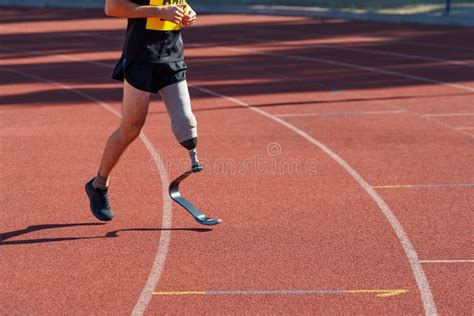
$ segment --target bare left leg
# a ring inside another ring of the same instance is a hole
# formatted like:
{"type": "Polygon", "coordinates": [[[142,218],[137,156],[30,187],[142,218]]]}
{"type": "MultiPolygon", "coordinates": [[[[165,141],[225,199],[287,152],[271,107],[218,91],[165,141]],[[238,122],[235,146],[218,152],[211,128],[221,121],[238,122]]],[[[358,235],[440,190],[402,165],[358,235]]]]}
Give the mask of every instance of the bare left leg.
{"type": "Polygon", "coordinates": [[[139,136],[145,122],[147,116],[150,99],[150,93],[139,90],[130,85],[127,81],[124,81],[122,112],[122,117],[119,128],[110,136],[105,147],[97,176],[94,181],[93,186],[104,189],[108,186],[108,180],[111,172],[128,146],[139,136]]]}

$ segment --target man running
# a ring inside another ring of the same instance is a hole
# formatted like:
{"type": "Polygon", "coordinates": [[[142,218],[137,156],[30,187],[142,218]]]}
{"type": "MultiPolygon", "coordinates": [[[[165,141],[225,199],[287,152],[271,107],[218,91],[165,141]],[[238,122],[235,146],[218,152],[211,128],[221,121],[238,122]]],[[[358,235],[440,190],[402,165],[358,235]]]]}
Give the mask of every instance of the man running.
{"type": "Polygon", "coordinates": [[[192,172],[202,171],[202,167],[197,159],[196,149],[197,143],[197,123],[191,109],[191,105],[186,78],[187,67],[184,61],[182,36],[180,31],[182,26],[190,26],[196,22],[196,14],[190,6],[186,4],[184,0],[106,0],[105,7],[105,15],[128,19],[128,25],[122,55],[113,71],[112,78],[124,82],[123,91],[122,117],[119,128],[111,135],[106,144],[97,175],[84,186],[90,201],[91,211],[96,218],[103,221],[110,221],[114,215],[108,199],[108,183],[111,172],[128,146],[139,136],[147,116],[151,95],[159,92],[164,102],[171,120],[173,133],[180,144],[189,150],[192,161],[192,172]]]}

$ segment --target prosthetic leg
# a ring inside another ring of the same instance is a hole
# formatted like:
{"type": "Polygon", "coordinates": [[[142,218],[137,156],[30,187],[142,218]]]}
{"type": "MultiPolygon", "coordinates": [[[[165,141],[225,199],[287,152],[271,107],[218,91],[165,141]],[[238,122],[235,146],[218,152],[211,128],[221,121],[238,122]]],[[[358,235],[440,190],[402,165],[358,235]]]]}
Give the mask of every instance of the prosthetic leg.
{"type": "Polygon", "coordinates": [[[191,103],[187,83],[185,80],[176,84],[168,86],[160,90],[160,94],[166,106],[171,122],[173,132],[177,140],[182,146],[188,150],[191,160],[191,170],[187,171],[170,183],[169,191],[171,198],[191,214],[198,223],[210,226],[220,224],[220,220],[209,218],[190,202],[182,196],[179,190],[180,183],[192,174],[203,170],[202,166],[199,162],[196,149],[197,145],[197,122],[191,108],[191,103]]]}
{"type": "Polygon", "coordinates": [[[199,162],[197,156],[196,148],[197,142],[197,138],[194,138],[181,143],[182,146],[189,150],[192,165],[191,170],[187,171],[173,181],[170,185],[169,189],[169,193],[172,199],[183,207],[187,211],[191,214],[198,223],[204,225],[211,226],[219,224],[222,221],[219,219],[215,219],[209,218],[190,202],[182,196],[179,190],[179,186],[181,182],[192,174],[203,170],[202,166],[199,162]]]}

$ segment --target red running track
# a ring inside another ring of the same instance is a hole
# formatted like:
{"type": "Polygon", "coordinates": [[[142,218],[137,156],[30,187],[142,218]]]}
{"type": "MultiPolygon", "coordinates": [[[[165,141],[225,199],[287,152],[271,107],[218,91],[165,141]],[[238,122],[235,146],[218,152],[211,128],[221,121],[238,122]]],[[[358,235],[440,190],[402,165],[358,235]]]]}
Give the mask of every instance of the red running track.
{"type": "Polygon", "coordinates": [[[104,225],[91,217],[82,185],[94,174],[107,136],[117,127],[120,111],[121,86],[109,79],[111,67],[119,56],[125,21],[104,17],[101,11],[18,9],[0,10],[0,112],[1,166],[0,314],[208,314],[445,314],[468,315],[472,312],[473,274],[472,238],[474,194],[474,58],[473,29],[357,22],[289,17],[223,15],[202,16],[196,26],[184,31],[194,109],[200,123],[200,152],[208,171],[183,183],[184,194],[211,215],[222,217],[225,223],[211,230],[199,227],[184,211],[171,203],[166,193],[168,183],[182,171],[186,155],[172,137],[166,112],[158,99],[153,103],[142,137],[131,146],[113,174],[110,196],[118,218],[104,225]]]}

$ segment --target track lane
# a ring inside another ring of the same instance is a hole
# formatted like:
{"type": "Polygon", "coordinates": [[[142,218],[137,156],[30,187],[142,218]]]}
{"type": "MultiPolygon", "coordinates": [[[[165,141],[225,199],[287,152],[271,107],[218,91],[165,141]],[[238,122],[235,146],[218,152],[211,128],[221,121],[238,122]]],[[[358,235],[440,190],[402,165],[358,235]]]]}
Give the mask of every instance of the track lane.
{"type": "MultiPolygon", "coordinates": [[[[162,124],[156,124],[159,125],[164,125],[162,124]]],[[[152,124],[151,126],[153,126],[152,124]]]]}

